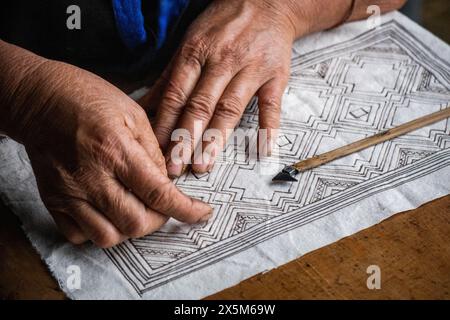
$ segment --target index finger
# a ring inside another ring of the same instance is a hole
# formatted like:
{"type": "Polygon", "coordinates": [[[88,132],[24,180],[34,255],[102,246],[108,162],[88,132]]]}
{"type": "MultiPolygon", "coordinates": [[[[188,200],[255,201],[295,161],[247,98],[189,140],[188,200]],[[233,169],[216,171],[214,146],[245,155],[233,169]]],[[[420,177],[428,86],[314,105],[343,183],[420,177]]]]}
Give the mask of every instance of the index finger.
{"type": "Polygon", "coordinates": [[[161,148],[165,149],[170,141],[170,136],[172,131],[175,127],[185,105],[200,76],[203,63],[201,53],[196,49],[191,46],[186,45],[182,45],[176,54],[165,76],[166,80],[161,82],[165,85],[157,90],[161,90],[159,99],[154,128],[155,134],[160,144],[161,148]]]}

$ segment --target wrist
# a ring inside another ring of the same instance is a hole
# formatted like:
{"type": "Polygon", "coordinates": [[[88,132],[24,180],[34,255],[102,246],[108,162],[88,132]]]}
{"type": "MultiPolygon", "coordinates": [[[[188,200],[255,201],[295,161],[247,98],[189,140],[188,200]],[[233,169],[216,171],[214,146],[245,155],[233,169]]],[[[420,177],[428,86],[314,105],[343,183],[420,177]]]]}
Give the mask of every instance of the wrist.
{"type": "Polygon", "coordinates": [[[279,6],[282,14],[286,19],[287,23],[289,24],[292,31],[293,36],[293,40],[304,36],[310,33],[314,30],[314,19],[312,19],[316,14],[318,12],[317,7],[317,1],[312,1],[308,0],[304,1],[298,0],[284,0],[279,2],[279,6]]]}
{"type": "Polygon", "coordinates": [[[255,6],[265,15],[272,21],[269,27],[274,28],[278,27],[281,32],[293,41],[297,38],[307,34],[309,20],[303,18],[304,14],[299,8],[296,0],[282,0],[278,1],[268,0],[249,0],[255,6]]]}
{"type": "Polygon", "coordinates": [[[293,31],[294,37],[296,39],[311,33],[329,29],[341,24],[348,20],[354,10],[355,0],[318,1],[320,0],[282,0],[271,5],[280,10],[283,16],[285,16],[293,31]]]}

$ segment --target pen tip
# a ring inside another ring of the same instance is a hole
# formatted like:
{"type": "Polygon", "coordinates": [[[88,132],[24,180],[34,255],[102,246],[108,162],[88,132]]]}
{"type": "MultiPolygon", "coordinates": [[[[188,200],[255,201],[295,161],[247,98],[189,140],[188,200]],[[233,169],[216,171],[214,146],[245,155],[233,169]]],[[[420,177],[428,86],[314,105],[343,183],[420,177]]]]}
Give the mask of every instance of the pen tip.
{"type": "Polygon", "coordinates": [[[289,182],[298,181],[296,178],[292,177],[289,173],[283,171],[279,173],[271,180],[274,182],[289,182]]]}

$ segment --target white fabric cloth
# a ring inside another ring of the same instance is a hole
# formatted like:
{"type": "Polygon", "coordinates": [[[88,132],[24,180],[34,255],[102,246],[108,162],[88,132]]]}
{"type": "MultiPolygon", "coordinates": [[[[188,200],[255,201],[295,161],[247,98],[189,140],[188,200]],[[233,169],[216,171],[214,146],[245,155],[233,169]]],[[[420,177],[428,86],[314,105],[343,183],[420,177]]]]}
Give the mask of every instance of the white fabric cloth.
{"type": "MultiPolygon", "coordinates": [[[[397,212],[411,209],[450,192],[450,128],[448,119],[301,174],[297,183],[273,184],[270,175],[260,173],[274,172],[280,168],[273,159],[266,159],[263,164],[240,160],[220,162],[210,174],[199,175],[187,174],[175,182],[186,193],[211,203],[215,210],[214,218],[207,223],[190,227],[171,221],[161,230],[146,238],[129,241],[110,250],[102,250],[90,245],[72,246],[62,239],[40,199],[33,174],[24,148],[11,140],[1,140],[0,145],[0,198],[21,218],[24,230],[67,295],[75,299],[130,299],[201,298],[233,285],[255,274],[266,271],[377,223],[397,212]],[[81,272],[80,289],[75,289],[69,285],[73,280],[70,266],[77,266],[81,272]]],[[[365,21],[347,24],[335,30],[315,34],[296,42],[293,51],[292,76],[284,97],[280,135],[277,141],[282,165],[329,150],[448,106],[450,101],[450,47],[400,14],[395,12],[382,17],[382,26],[369,30],[365,21]]],[[[253,102],[245,113],[240,126],[254,135],[257,124],[257,108],[253,102]]]]}

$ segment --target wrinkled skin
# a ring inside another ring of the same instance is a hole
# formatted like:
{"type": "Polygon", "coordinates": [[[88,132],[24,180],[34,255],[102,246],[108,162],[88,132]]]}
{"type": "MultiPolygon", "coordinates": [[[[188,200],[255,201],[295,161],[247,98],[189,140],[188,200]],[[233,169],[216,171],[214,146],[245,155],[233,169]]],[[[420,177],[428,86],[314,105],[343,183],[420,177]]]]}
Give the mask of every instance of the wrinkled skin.
{"type": "MultiPolygon", "coordinates": [[[[222,132],[236,126],[246,105],[254,94],[258,96],[260,128],[278,128],[281,97],[288,78],[291,47],[294,39],[311,32],[323,30],[339,23],[350,8],[351,0],[330,1],[266,0],[215,0],[192,24],[171,63],[149,94],[140,101],[145,108],[157,108],[155,135],[143,109],[115,87],[90,73],[69,65],[44,59],[0,40],[0,130],[26,146],[37,180],[42,199],[62,232],[73,244],[90,240],[102,247],[110,247],[130,237],[139,237],[157,230],[171,217],[190,223],[207,220],[213,211],[208,205],[183,195],[170,181],[166,174],[178,177],[185,165],[172,162],[171,155],[178,143],[169,141],[175,128],[185,128],[192,133],[195,120],[203,121],[201,129],[215,128],[222,132]],[[165,158],[161,151],[160,146],[165,149],[165,158]]],[[[366,9],[369,4],[379,4],[383,12],[399,8],[406,0],[359,0],[352,20],[366,17],[366,9]]],[[[192,168],[200,173],[211,169],[215,155],[206,153],[192,168]]],[[[191,152],[198,141],[189,141],[191,152]]],[[[271,136],[269,129],[269,140],[266,147],[270,150],[271,136]]]]}
{"type": "MultiPolygon", "coordinates": [[[[38,106],[21,115],[22,121],[18,135],[26,146],[37,180],[42,199],[63,234],[73,243],[81,243],[89,239],[101,247],[111,247],[130,237],[141,237],[158,229],[171,217],[190,223],[206,220],[212,212],[210,207],[181,193],[172,183],[166,174],[165,161],[146,115],[142,108],[117,88],[91,73],[66,64],[46,60],[33,73],[33,95],[28,95],[25,104],[38,106]]],[[[30,83],[25,83],[26,89],[30,90],[30,83]]]]}
{"type": "MultiPolygon", "coordinates": [[[[172,151],[179,142],[170,141],[172,132],[175,128],[187,129],[194,138],[194,121],[202,121],[202,129],[218,129],[223,135],[215,141],[221,145],[215,147],[221,148],[226,140],[225,131],[234,128],[238,123],[247,104],[256,93],[258,97],[260,128],[268,129],[269,137],[266,150],[271,151],[271,129],[278,128],[282,95],[289,77],[291,47],[296,34],[289,6],[290,1],[236,0],[214,1],[191,25],[182,43],[167,69],[142,103],[148,108],[157,108],[157,115],[155,125],[155,134],[168,159],[167,168],[170,176],[175,177],[180,175],[186,166],[171,158],[172,151]]],[[[213,165],[216,148],[210,148],[211,142],[203,142],[203,157],[193,160],[192,170],[199,172],[209,171],[213,165]]],[[[191,138],[191,154],[200,142],[191,138]]]]}

